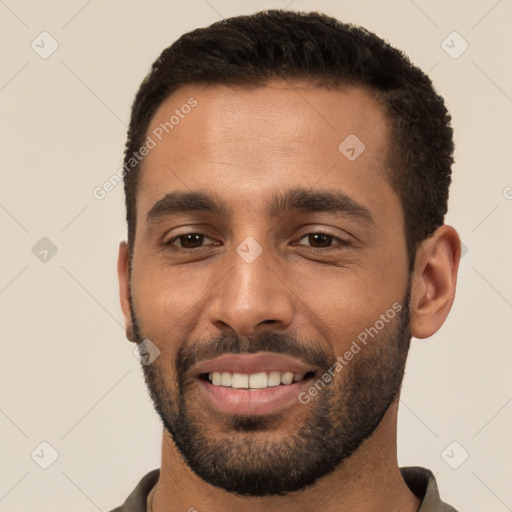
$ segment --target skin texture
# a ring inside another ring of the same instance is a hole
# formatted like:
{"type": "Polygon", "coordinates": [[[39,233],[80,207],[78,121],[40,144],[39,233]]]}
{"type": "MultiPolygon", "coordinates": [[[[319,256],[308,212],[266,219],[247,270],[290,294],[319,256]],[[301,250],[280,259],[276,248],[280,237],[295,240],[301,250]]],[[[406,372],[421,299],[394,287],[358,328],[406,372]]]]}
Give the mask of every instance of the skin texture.
{"type": "Polygon", "coordinates": [[[128,270],[128,249],[125,241],[120,244],[118,266],[121,302],[129,340],[137,342],[150,338],[162,351],[156,361],[142,368],[156,408],[168,430],[175,428],[176,441],[164,429],[160,479],[153,494],[153,510],[264,511],[319,510],[330,511],[416,511],[420,503],[401,479],[396,458],[396,428],[399,390],[409,339],[430,337],[441,327],[453,303],[461,243],[453,227],[442,226],[418,248],[413,275],[408,275],[403,216],[399,197],[391,187],[384,157],[389,141],[387,120],[382,108],[363,89],[328,90],[297,82],[274,82],[257,90],[196,86],[183,87],[170,96],[155,113],[148,134],[194,96],[198,104],[145,158],[137,196],[137,221],[131,280],[128,270]],[[244,417],[221,414],[198,392],[198,382],[192,377],[190,364],[218,356],[225,349],[232,352],[276,346],[275,352],[297,355],[310,364],[314,352],[323,371],[347,350],[360,333],[372,325],[397,302],[405,306],[307,406],[296,402],[273,415],[244,417]],[[220,480],[208,482],[201,470],[200,453],[184,461],[183,446],[196,440],[222,471],[233,467],[239,477],[246,470],[268,474],[284,456],[291,462],[283,467],[302,469],[303,480],[288,478],[289,490],[303,483],[301,490],[261,497],[237,495],[220,480]],[[343,212],[290,211],[276,218],[268,216],[266,206],[274,194],[299,187],[314,190],[342,192],[369,211],[374,221],[368,224],[343,212]],[[189,212],[148,223],[145,216],[166,193],[200,191],[215,195],[231,212],[224,218],[205,212],[189,212]],[[350,162],[337,148],[349,134],[355,134],[365,145],[364,153],[350,162]],[[253,263],[246,263],[235,250],[250,235],[264,251],[253,263]],[[162,243],[187,233],[203,233],[207,237],[179,251],[183,238],[174,242],[176,251],[162,243]],[[327,454],[333,454],[321,477],[307,483],[313,469],[311,451],[324,460],[327,454]],[[317,242],[308,234],[320,232],[344,239],[345,244],[328,237],[317,242]],[[360,432],[360,438],[347,443],[351,433],[360,432]],[[346,435],[328,437],[329,429],[346,435]],[[299,444],[299,429],[307,434],[299,444]],[[195,429],[185,427],[193,419],[195,429]]]}

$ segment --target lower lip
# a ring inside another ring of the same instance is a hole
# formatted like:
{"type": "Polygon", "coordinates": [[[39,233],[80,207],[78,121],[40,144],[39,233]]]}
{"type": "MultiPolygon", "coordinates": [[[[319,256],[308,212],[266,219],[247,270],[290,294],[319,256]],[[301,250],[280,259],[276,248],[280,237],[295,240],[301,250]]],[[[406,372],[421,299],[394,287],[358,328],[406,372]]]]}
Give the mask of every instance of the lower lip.
{"type": "Polygon", "coordinates": [[[298,395],[304,388],[308,386],[310,378],[287,385],[282,385],[258,389],[240,389],[214,385],[207,381],[202,379],[198,379],[202,394],[217,408],[225,413],[243,415],[269,414],[298,400],[298,395]]]}

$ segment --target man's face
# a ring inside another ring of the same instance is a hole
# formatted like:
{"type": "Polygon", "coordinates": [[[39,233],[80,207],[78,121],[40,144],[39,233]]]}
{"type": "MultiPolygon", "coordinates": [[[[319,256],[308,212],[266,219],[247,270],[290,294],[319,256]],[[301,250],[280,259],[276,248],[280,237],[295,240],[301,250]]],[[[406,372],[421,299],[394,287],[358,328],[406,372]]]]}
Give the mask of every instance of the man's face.
{"type": "Polygon", "coordinates": [[[384,167],[389,139],[383,109],[364,91],[353,87],[339,91],[316,88],[302,82],[273,82],[267,87],[251,90],[214,87],[186,86],[176,92],[159,107],[148,131],[149,136],[179,109],[181,119],[161,139],[145,158],[137,196],[137,223],[132,266],[131,307],[134,339],[139,343],[148,338],[160,349],[160,356],[142,369],[156,409],[189,467],[204,480],[227,491],[249,495],[277,494],[298,490],[331,472],[372,434],[400,389],[410,336],[408,313],[409,283],[403,217],[399,198],[389,184],[389,170],[384,167]],[[276,371],[295,373],[295,382],[258,389],[246,389],[259,380],[245,375],[273,372],[270,384],[275,384],[276,371]],[[177,194],[203,193],[222,206],[221,212],[208,208],[207,201],[189,197],[176,209],[177,194]],[[236,374],[232,388],[209,382],[209,373],[236,374]],[[192,96],[198,103],[193,109],[181,109],[192,96]],[[334,209],[328,205],[342,198],[334,209]]]}

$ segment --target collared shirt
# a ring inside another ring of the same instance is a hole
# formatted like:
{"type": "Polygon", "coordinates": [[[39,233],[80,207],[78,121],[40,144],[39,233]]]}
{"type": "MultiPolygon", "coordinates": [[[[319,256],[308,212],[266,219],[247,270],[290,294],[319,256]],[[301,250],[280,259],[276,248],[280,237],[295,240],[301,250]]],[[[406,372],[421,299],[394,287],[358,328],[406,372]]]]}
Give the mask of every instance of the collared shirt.
{"type": "MultiPolygon", "coordinates": [[[[434,476],[430,470],[419,467],[405,467],[400,469],[403,478],[410,490],[421,500],[421,504],[417,512],[457,512],[453,507],[441,501],[436,481],[434,476]]],[[[143,477],[132,492],[128,497],[122,506],[118,507],[110,512],[147,512],[146,504],[148,495],[158,480],[160,472],[159,468],[150,472],[143,477]]]]}

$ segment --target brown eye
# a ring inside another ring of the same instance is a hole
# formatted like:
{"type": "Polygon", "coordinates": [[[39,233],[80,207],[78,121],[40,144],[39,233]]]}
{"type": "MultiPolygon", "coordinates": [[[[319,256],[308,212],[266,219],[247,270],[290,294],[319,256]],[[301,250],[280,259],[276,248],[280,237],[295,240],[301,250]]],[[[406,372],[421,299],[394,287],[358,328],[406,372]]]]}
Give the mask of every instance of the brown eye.
{"type": "Polygon", "coordinates": [[[201,246],[204,237],[205,236],[200,234],[194,233],[191,234],[183,235],[177,238],[180,240],[181,247],[186,248],[194,248],[200,246],[201,246]]]}
{"type": "Polygon", "coordinates": [[[315,233],[307,235],[308,239],[308,241],[312,246],[324,248],[325,247],[329,247],[334,237],[323,233],[315,233]]]}
{"type": "Polygon", "coordinates": [[[344,239],[327,233],[319,232],[315,232],[313,233],[309,233],[303,236],[300,240],[307,239],[308,244],[305,246],[314,249],[325,249],[336,248],[336,246],[332,244],[333,241],[337,243],[338,246],[345,246],[350,245],[349,241],[344,239]]]}
{"type": "Polygon", "coordinates": [[[173,246],[182,249],[193,249],[203,247],[204,239],[210,239],[206,235],[199,233],[187,233],[185,234],[179,235],[172,238],[163,245],[168,246],[173,246]],[[179,241],[179,244],[174,243],[179,241]]]}

